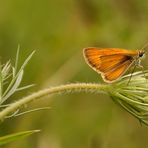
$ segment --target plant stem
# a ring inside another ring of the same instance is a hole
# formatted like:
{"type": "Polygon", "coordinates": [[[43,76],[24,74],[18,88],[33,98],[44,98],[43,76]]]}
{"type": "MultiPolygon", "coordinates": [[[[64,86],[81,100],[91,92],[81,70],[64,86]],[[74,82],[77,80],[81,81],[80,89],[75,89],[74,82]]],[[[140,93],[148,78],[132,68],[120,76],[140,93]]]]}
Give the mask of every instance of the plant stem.
{"type": "Polygon", "coordinates": [[[53,87],[41,90],[32,94],[21,99],[16,102],[13,103],[0,112],[0,119],[1,121],[5,119],[7,115],[9,115],[17,110],[23,106],[33,101],[42,97],[48,96],[49,95],[65,93],[78,92],[101,92],[101,91],[105,92],[107,91],[107,87],[109,86],[100,84],[86,83],[76,83],[74,84],[69,84],[53,87]]]}

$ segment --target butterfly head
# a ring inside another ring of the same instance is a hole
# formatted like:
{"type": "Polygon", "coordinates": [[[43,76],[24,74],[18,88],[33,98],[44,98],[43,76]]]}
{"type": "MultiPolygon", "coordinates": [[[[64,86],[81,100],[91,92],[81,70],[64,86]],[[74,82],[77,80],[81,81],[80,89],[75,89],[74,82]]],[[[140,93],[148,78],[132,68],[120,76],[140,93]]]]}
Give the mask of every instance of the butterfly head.
{"type": "Polygon", "coordinates": [[[145,50],[148,46],[148,42],[138,51],[138,55],[140,58],[143,57],[144,53],[145,55],[145,50]]]}
{"type": "Polygon", "coordinates": [[[145,54],[145,51],[143,50],[139,50],[138,53],[138,55],[140,58],[144,56],[143,55],[145,54]]]}

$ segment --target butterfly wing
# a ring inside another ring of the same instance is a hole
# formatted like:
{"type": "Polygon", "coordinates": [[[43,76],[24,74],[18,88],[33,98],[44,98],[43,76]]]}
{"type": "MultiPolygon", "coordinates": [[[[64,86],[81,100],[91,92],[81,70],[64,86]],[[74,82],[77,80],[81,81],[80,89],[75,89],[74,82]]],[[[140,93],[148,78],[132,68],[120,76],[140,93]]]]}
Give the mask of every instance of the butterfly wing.
{"type": "Polygon", "coordinates": [[[119,48],[103,48],[89,47],[90,48],[85,48],[84,50],[84,54],[87,53],[89,54],[94,53],[100,55],[110,55],[117,54],[121,54],[124,55],[122,54],[126,55],[128,54],[129,55],[133,55],[137,54],[138,51],[132,50],[123,49],[119,48]]]}
{"type": "Polygon", "coordinates": [[[133,61],[129,60],[126,61],[118,66],[111,70],[106,72],[107,73],[101,73],[101,75],[103,78],[105,82],[111,83],[117,80],[126,72],[128,68],[132,65],[133,61]]]}
{"type": "Polygon", "coordinates": [[[117,79],[122,76],[134,60],[133,57],[134,56],[136,55],[135,51],[131,51],[123,49],[113,48],[104,49],[96,48],[86,48],[84,51],[84,56],[86,60],[86,61],[90,67],[91,67],[96,71],[101,74],[104,79],[105,80],[111,83],[113,81],[117,79]]]}
{"type": "Polygon", "coordinates": [[[111,71],[120,65],[123,65],[121,64],[127,61],[131,61],[134,59],[130,56],[122,55],[108,55],[106,56],[101,56],[100,59],[101,63],[100,64],[97,68],[98,68],[100,72],[105,73],[109,71],[111,71]]]}

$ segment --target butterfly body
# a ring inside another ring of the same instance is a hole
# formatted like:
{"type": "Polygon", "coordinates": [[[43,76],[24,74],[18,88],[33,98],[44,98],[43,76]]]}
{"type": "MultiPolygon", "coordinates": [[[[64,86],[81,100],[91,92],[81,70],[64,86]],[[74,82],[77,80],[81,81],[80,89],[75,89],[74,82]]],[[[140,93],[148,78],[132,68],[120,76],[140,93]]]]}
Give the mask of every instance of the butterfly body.
{"type": "Polygon", "coordinates": [[[140,59],[144,54],[144,51],[142,50],[129,50],[117,48],[99,48],[92,47],[84,49],[84,56],[87,63],[90,67],[94,69],[97,73],[101,73],[101,75],[105,82],[110,83],[111,83],[119,79],[128,69],[130,67],[135,63],[139,63],[140,59]]]}

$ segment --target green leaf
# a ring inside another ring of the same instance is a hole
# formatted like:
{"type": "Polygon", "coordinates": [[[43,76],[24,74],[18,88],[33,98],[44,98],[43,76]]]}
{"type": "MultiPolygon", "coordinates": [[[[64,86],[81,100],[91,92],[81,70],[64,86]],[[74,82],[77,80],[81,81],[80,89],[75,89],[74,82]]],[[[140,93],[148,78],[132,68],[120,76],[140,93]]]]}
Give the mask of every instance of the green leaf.
{"type": "Polygon", "coordinates": [[[10,76],[8,75],[10,67],[12,68],[12,73],[11,71],[12,78],[8,85],[2,94],[1,101],[0,103],[2,104],[4,102],[13,94],[17,91],[18,86],[19,88],[19,84],[20,84],[23,77],[23,72],[25,67],[35,52],[34,50],[27,58],[24,62],[21,67],[18,71],[17,73],[17,71],[19,51],[19,46],[18,48],[16,58],[16,60],[15,67],[11,66],[10,63],[11,62],[7,62],[3,69],[4,69],[3,71],[5,72],[3,72],[7,77],[5,78],[7,78],[10,76]]]}
{"type": "Polygon", "coordinates": [[[3,102],[9,98],[13,93],[14,95],[14,93],[19,86],[21,82],[23,77],[24,71],[22,70],[19,74],[15,81],[15,82],[12,87],[6,95],[7,96],[2,96],[3,98],[3,102]]]}
{"type": "Polygon", "coordinates": [[[13,134],[8,135],[1,137],[0,138],[0,145],[3,145],[16,140],[20,138],[26,137],[34,133],[40,132],[40,130],[34,130],[30,131],[26,131],[13,134]]]}

